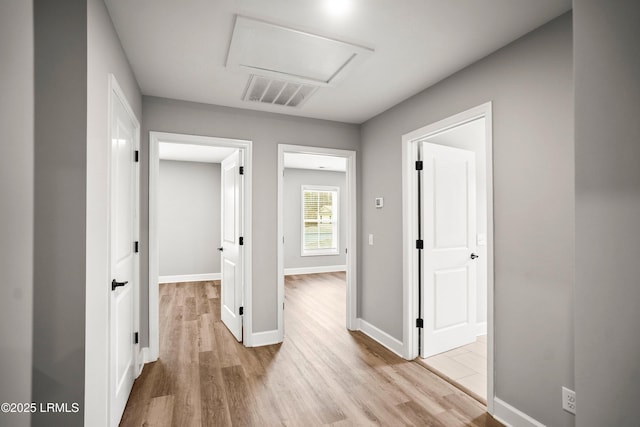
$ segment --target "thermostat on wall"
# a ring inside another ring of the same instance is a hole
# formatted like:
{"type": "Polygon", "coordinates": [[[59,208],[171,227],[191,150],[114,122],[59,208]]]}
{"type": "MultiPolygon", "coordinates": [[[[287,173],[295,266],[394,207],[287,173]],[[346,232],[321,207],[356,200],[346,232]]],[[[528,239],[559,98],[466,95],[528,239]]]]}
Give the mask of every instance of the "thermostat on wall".
{"type": "Polygon", "coordinates": [[[382,197],[379,197],[375,198],[375,207],[378,208],[382,208],[383,206],[383,199],[382,197]]]}

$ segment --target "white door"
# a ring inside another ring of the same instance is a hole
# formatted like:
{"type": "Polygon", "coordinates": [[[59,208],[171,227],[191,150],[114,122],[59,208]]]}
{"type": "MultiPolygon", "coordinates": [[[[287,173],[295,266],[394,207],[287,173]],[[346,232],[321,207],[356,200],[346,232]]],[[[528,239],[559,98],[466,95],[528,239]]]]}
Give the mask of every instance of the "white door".
{"type": "Polygon", "coordinates": [[[137,165],[134,161],[137,126],[130,117],[118,95],[112,91],[111,130],[111,186],[110,237],[111,283],[103,284],[109,287],[110,297],[110,370],[109,374],[110,392],[110,425],[115,427],[119,423],[135,378],[135,357],[134,328],[136,323],[134,317],[134,305],[137,301],[137,263],[134,243],[137,239],[137,165]]]}
{"type": "Polygon", "coordinates": [[[423,154],[422,217],[424,246],[423,255],[423,328],[424,336],[421,357],[428,357],[476,341],[476,261],[476,188],[475,154],[471,151],[423,142],[421,148],[423,154]]]}
{"type": "Polygon", "coordinates": [[[238,341],[242,341],[243,325],[242,321],[243,287],[243,255],[242,246],[243,242],[242,211],[243,187],[243,177],[240,173],[242,162],[242,151],[238,150],[222,161],[221,170],[221,183],[222,187],[221,206],[221,218],[222,222],[221,237],[222,241],[221,248],[221,319],[238,341]]]}

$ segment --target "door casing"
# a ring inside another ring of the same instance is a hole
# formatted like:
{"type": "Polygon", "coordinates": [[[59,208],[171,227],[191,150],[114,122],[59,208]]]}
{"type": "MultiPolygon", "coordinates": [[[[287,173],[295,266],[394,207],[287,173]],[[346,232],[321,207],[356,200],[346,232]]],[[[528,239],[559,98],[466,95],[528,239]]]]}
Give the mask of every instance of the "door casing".
{"type": "Polygon", "coordinates": [[[242,198],[243,209],[244,251],[243,324],[244,331],[243,344],[247,347],[253,346],[252,320],[252,191],[252,141],[246,140],[212,137],[163,132],[151,131],[149,137],[149,275],[149,343],[148,352],[145,356],[145,363],[157,360],[159,356],[159,297],[158,293],[159,271],[158,212],[159,148],[160,142],[237,148],[244,152],[244,194],[242,198]]]}
{"type": "Polygon", "coordinates": [[[418,262],[419,252],[416,248],[416,241],[418,234],[418,187],[415,163],[418,159],[418,143],[443,132],[477,119],[485,118],[485,126],[487,202],[487,362],[487,411],[492,415],[494,410],[494,287],[494,246],[493,181],[492,120],[492,103],[488,102],[406,134],[402,136],[403,182],[403,351],[403,356],[410,361],[418,356],[418,329],[415,322],[418,317],[418,262]]]}

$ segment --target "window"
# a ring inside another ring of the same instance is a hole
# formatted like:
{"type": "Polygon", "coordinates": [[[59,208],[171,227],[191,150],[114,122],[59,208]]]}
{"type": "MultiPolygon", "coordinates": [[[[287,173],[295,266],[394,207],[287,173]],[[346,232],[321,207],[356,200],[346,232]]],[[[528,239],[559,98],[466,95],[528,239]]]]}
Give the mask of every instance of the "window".
{"type": "Polygon", "coordinates": [[[302,186],[302,256],[325,255],[338,254],[338,187],[322,187],[302,186]]]}

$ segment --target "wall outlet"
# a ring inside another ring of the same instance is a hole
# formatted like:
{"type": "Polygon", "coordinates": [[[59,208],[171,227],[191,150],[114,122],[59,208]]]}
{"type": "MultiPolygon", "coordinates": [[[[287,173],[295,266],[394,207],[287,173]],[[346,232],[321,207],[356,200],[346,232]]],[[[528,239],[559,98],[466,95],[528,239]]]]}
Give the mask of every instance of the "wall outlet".
{"type": "Polygon", "coordinates": [[[368,239],[368,241],[369,245],[373,245],[374,243],[374,236],[373,234],[369,234],[368,239]]]}
{"type": "Polygon", "coordinates": [[[575,391],[569,389],[565,387],[562,387],[562,406],[564,410],[571,413],[575,415],[576,413],[576,396],[575,391]]]}

